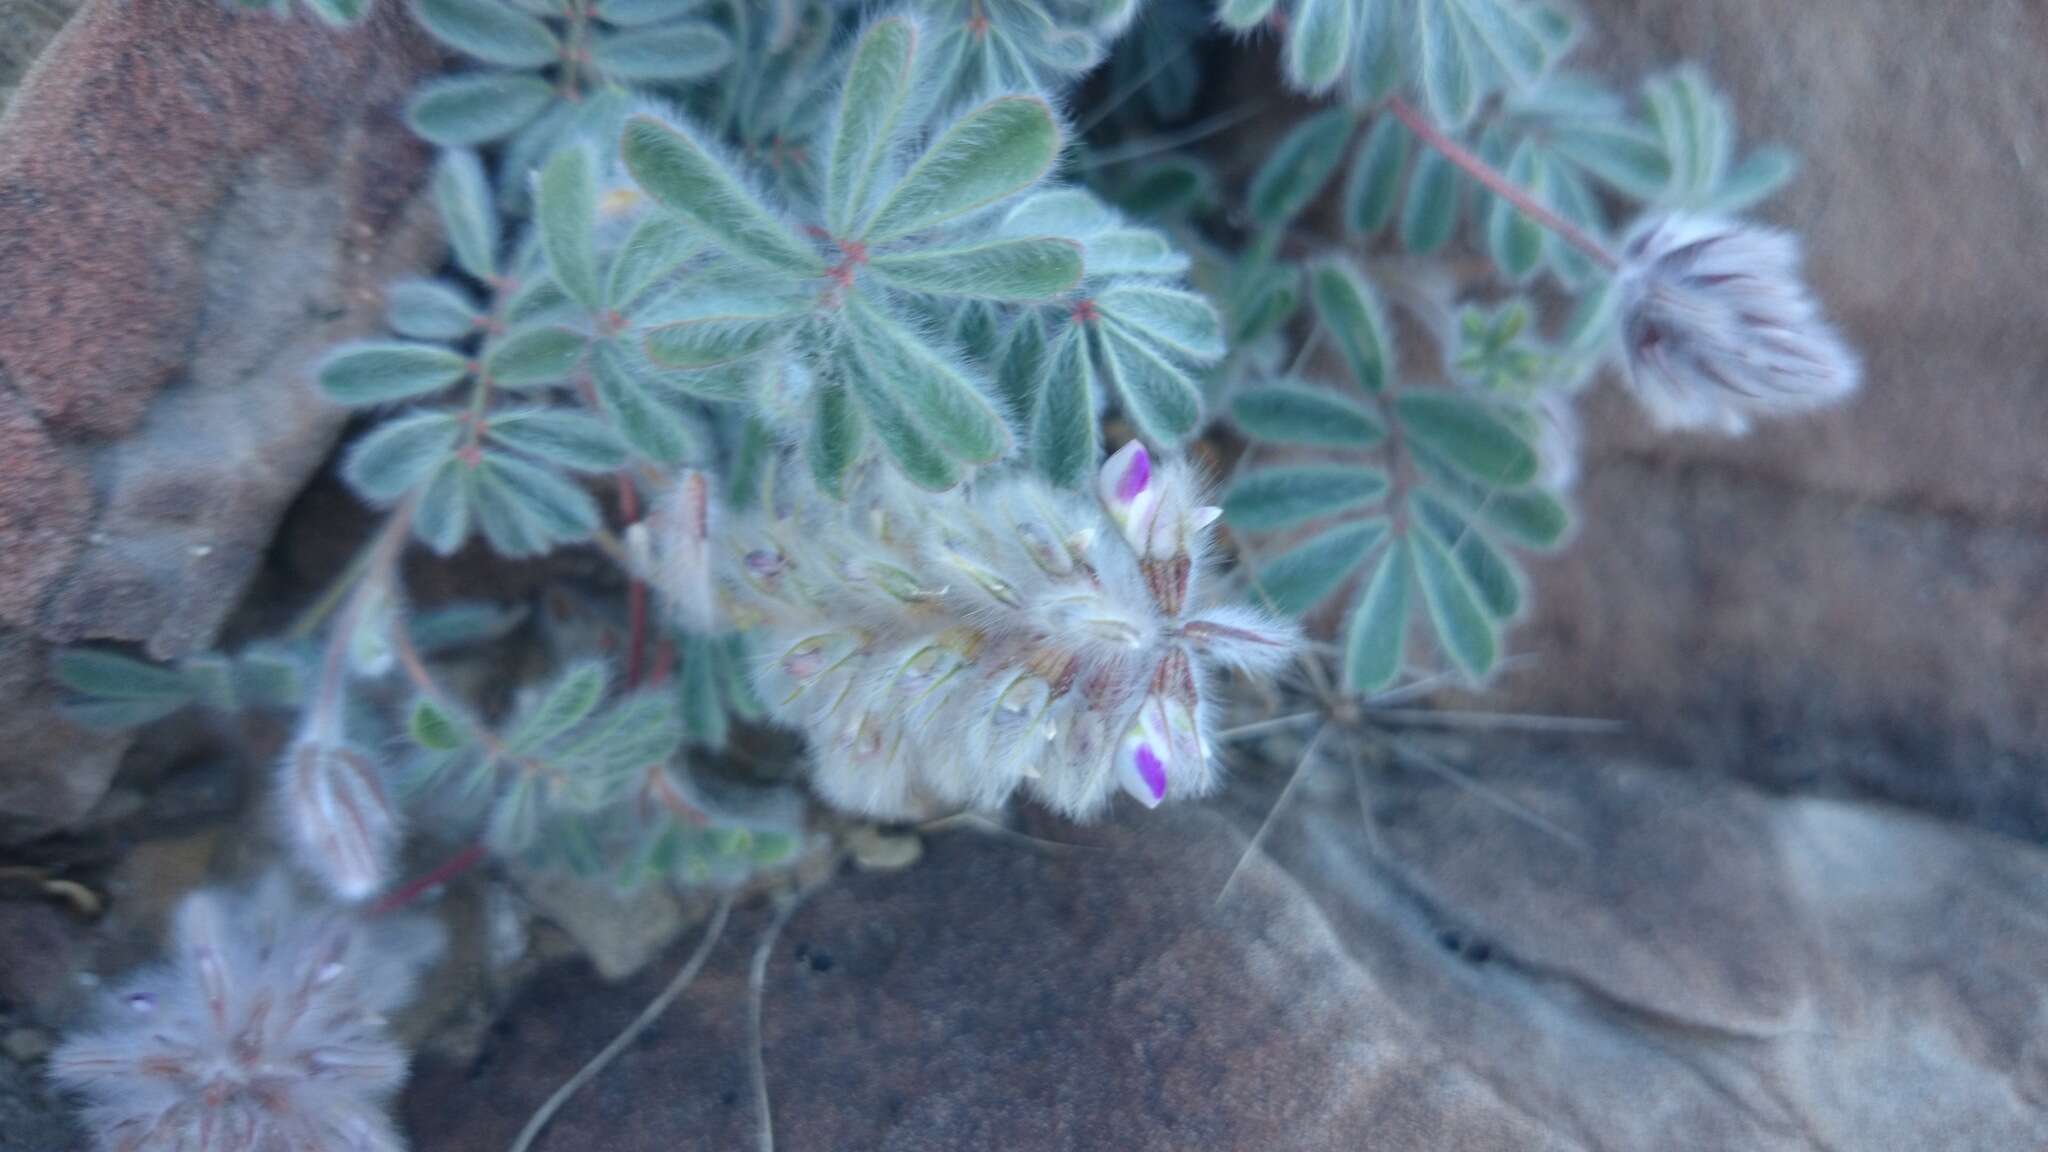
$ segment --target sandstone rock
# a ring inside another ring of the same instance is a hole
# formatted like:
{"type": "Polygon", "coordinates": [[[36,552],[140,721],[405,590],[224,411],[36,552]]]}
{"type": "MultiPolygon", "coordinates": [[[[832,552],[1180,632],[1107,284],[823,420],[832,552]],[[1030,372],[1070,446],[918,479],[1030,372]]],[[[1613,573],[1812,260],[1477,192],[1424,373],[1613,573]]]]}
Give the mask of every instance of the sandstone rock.
{"type": "Polygon", "coordinates": [[[1776,787],[1878,796],[2034,839],[2048,836],[2048,602],[2040,594],[2048,569],[2048,349],[2040,325],[2048,244],[2048,8],[2021,0],[1983,0],[1968,15],[1911,0],[1782,3],[1777,0],[1602,0],[1584,5],[1597,37],[1589,57],[1602,72],[1626,77],[1685,58],[1698,59],[1730,91],[1749,141],[1780,140],[1804,154],[1802,176],[1762,214],[1805,234],[1812,281],[1868,362],[1865,393],[1841,410],[1772,427],[1747,441],[1657,437],[1611,383],[1589,404],[1583,529],[1570,553],[1537,565],[1537,614],[1515,643],[1538,658],[1536,671],[1503,679],[1495,698],[1514,706],[1619,716],[1668,754],[1776,787]]]}
{"type": "MultiPolygon", "coordinates": [[[[1249,859],[1219,901],[1258,811],[1236,829],[1219,810],[1179,809],[1092,831],[1038,823],[1035,832],[1076,846],[1044,848],[965,832],[932,837],[921,865],[895,874],[844,873],[791,920],[766,969],[763,1050],[778,1149],[1365,1149],[1381,1152],[1889,1149],[2008,1150],[2048,1141],[2048,890],[2048,852],[1884,809],[1816,799],[1771,799],[1722,783],[1616,766],[1514,764],[1488,777],[1565,834],[1564,839],[1434,777],[1323,768],[1300,789],[1265,840],[1276,856],[1249,859]]],[[[751,1147],[755,1121],[746,1055],[746,968],[764,915],[740,916],[697,984],[644,1038],[560,1114],[539,1149],[751,1147]]],[[[404,1115],[419,1146],[457,1151],[503,1148],[542,1099],[630,1020],[668,978],[667,964],[614,989],[577,964],[547,972],[523,993],[475,1064],[425,1063],[408,1092],[404,1115]]]]}
{"type": "Polygon", "coordinates": [[[40,673],[51,645],[90,640],[134,641],[156,658],[175,657],[210,643],[250,577],[284,508],[329,450],[344,418],[310,388],[306,369],[323,346],[373,326],[380,284],[428,259],[436,242],[417,196],[429,156],[398,120],[405,92],[437,59],[394,4],[356,32],[186,0],[91,0],[37,61],[0,123],[0,376],[0,679],[13,703],[0,718],[0,837],[34,834],[79,818],[104,787],[124,742],[71,731],[52,716],[40,673]]]}

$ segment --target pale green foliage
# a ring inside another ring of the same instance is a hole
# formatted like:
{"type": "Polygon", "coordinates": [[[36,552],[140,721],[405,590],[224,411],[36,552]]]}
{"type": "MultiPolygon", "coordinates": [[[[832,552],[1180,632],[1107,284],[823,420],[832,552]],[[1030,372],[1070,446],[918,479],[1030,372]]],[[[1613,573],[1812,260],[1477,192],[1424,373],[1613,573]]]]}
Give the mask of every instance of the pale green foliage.
{"type": "MultiPolygon", "coordinates": [[[[332,349],[315,372],[322,393],[362,416],[338,473],[389,526],[287,642],[160,667],[104,651],[67,652],[57,666],[80,722],[132,727],[186,707],[304,709],[299,743],[360,772],[370,748],[407,747],[393,780],[440,831],[481,837],[497,854],[632,885],[735,882],[799,852],[803,817],[786,788],[735,802],[703,767],[748,725],[776,720],[827,741],[812,782],[843,808],[902,814],[935,795],[982,802],[1021,786],[1072,812],[1095,811],[1111,789],[1093,765],[1117,745],[1165,738],[1119,709],[1148,690],[1134,680],[1083,709],[1046,660],[1085,639],[1178,647],[1242,672],[1271,671],[1293,633],[1241,604],[1183,604],[1211,520],[1182,453],[1221,412],[1248,448],[1220,487],[1245,597],[1322,630],[1347,690],[1365,694],[1446,670],[1475,683],[1494,673],[1531,593],[1517,556],[1564,544],[1575,431],[1568,406],[1631,322],[1612,241],[1636,211],[1739,212],[1773,191],[1793,170],[1781,150],[1740,151],[1727,102],[1690,66],[1652,77],[1632,99],[1564,66],[1578,32],[1548,0],[1151,0],[912,0],[876,11],[823,0],[407,0],[420,25],[467,62],[415,92],[406,120],[443,151],[430,182],[450,265],[387,288],[384,334],[332,349]],[[636,587],[570,614],[408,604],[398,562],[408,539],[446,556],[476,542],[508,561],[599,544],[636,587]],[[1247,41],[1264,29],[1286,83],[1329,102],[1280,131],[1246,177],[1204,156],[1200,140],[1245,119],[1204,72],[1216,24],[1247,41]],[[1056,727],[1073,757],[997,783],[974,771],[992,701],[1088,721],[1056,727]],[[442,663],[515,631],[552,669],[506,699],[461,699],[436,674],[442,663]],[[941,725],[918,728],[899,689],[928,649],[961,657],[941,725]],[[909,763],[928,780],[883,805],[867,761],[909,763]],[[847,669],[864,669],[851,733],[830,691],[847,669]],[[1072,104],[1080,83],[1107,60],[1104,103],[1072,104]],[[881,633],[925,646],[880,653],[881,633]]],[[[1174,770],[1205,788],[1212,777],[1197,739],[1174,770]]],[[[1136,664],[1089,655],[1098,695],[1136,664]]],[[[361,16],[357,0],[307,0],[330,23],[361,16]]],[[[1151,804],[1165,794],[1140,775],[1122,783],[1151,804]]],[[[1226,463],[1236,437],[1208,437],[1226,463]]],[[[355,874],[383,874],[366,848],[355,874]]]]}

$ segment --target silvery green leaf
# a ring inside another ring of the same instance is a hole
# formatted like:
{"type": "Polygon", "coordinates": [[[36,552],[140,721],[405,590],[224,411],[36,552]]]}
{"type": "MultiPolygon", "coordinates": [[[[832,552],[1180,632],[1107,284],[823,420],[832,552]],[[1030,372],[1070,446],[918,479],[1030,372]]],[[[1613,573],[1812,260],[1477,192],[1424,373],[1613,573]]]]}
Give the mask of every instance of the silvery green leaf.
{"type": "Polygon", "coordinates": [[[1384,440],[1386,429],[1378,417],[1347,398],[1329,390],[1290,385],[1276,385],[1243,391],[1232,399],[1232,415],[1244,434],[1260,441],[1308,446],[1368,448],[1384,440]]]}
{"type": "Polygon", "coordinates": [[[1461,514],[1447,503],[1424,492],[1411,493],[1409,504],[1413,521],[1436,538],[1450,554],[1482,606],[1493,619],[1503,621],[1511,619],[1519,612],[1522,600],[1522,576],[1513,563],[1461,514]]]}
{"type": "Polygon", "coordinates": [[[1295,87],[1309,93],[1321,93],[1337,82],[1353,49],[1354,13],[1361,5],[1352,0],[1296,0],[1286,39],[1284,59],[1288,78],[1295,87]]]}
{"type": "MultiPolygon", "coordinates": [[[[906,412],[894,389],[865,363],[864,358],[856,353],[846,359],[846,373],[850,390],[864,417],[863,425],[872,429],[891,459],[908,479],[920,486],[937,492],[950,488],[960,481],[960,470],[952,456],[936,445],[906,412]]],[[[813,458],[814,470],[829,462],[813,458]]]]}
{"type": "Polygon", "coordinates": [[[414,508],[413,533],[437,555],[448,556],[458,550],[469,535],[474,469],[458,460],[450,459],[435,472],[423,490],[414,508]]]}
{"type": "Polygon", "coordinates": [[[704,0],[597,0],[592,9],[598,18],[611,25],[628,28],[663,23],[689,15],[705,6],[704,0]]]}
{"type": "Polygon", "coordinates": [[[1085,240],[1083,261],[1085,273],[1089,278],[1110,278],[1128,276],[1173,277],[1186,272],[1189,265],[1188,257],[1175,249],[1164,235],[1151,229],[1125,227],[1097,233],[1085,240]]]}
{"type": "Polygon", "coordinates": [[[826,267],[817,253],[763,206],[709,150],[688,134],[651,116],[641,114],[628,119],[621,147],[624,163],[642,189],[661,205],[690,218],[702,228],[707,239],[735,255],[777,269],[812,275],[822,274],[826,267]]]}
{"type": "Polygon", "coordinates": [[[1216,14],[1218,20],[1227,27],[1239,32],[1250,31],[1263,23],[1270,15],[1277,0],[1220,0],[1216,14]]]}
{"type": "Polygon", "coordinates": [[[547,273],[544,265],[523,274],[514,272],[519,284],[510,299],[504,303],[502,323],[514,330],[546,325],[565,326],[584,322],[587,318],[582,309],[569,298],[547,273]]]}
{"type": "Polygon", "coordinates": [[[935,295],[1022,301],[1048,299],[1078,285],[1082,272],[1081,247],[1070,240],[1041,237],[996,241],[955,248],[915,250],[901,254],[875,255],[867,262],[870,271],[892,287],[935,295]]]}
{"type": "Polygon", "coordinates": [[[581,363],[588,346],[587,338],[579,331],[557,326],[544,326],[513,331],[485,354],[484,368],[493,385],[514,389],[543,387],[565,382],[581,363]]]}
{"type": "Polygon", "coordinates": [[[622,466],[627,460],[626,446],[606,423],[588,415],[560,408],[503,409],[490,413],[487,425],[489,440],[499,446],[531,456],[543,462],[585,472],[610,472],[622,466]]]}
{"type": "Polygon", "coordinates": [[[755,354],[789,335],[792,324],[809,311],[807,302],[785,297],[758,297],[754,298],[702,299],[693,302],[687,315],[674,316],[643,330],[643,348],[648,358],[659,366],[683,369],[701,369],[727,364],[755,354]]]}
{"type": "Polygon", "coordinates": [[[387,342],[345,345],[328,355],[318,371],[318,382],[323,392],[338,404],[363,406],[421,397],[441,390],[463,379],[469,372],[469,358],[434,344],[387,342]]]}
{"type": "Polygon", "coordinates": [[[1348,108],[1334,107],[1302,121],[1273,148],[1253,179],[1247,196],[1252,217],[1261,224],[1273,228],[1288,222],[1316,198],[1342,160],[1357,120],[1348,108]]]}
{"type": "Polygon", "coordinates": [[[1011,95],[996,98],[965,113],[941,132],[886,196],[862,238],[875,244],[937,226],[1021,192],[1048,174],[1063,142],[1051,108],[1037,96],[1011,95]]]}
{"type": "Polygon", "coordinates": [[[493,804],[484,835],[485,842],[495,855],[517,857],[531,850],[539,836],[544,817],[541,792],[542,782],[531,775],[519,774],[493,804]]]}
{"type": "Polygon", "coordinates": [[[866,207],[875,174],[887,155],[911,93],[917,36],[915,26],[903,17],[879,20],[865,28],[854,49],[839,102],[836,126],[827,163],[825,203],[828,229],[836,236],[851,235],[866,207]]]}
{"type": "Polygon", "coordinates": [[[1570,513],[1554,495],[1537,488],[1500,489],[1475,480],[1425,449],[1414,454],[1414,463],[1433,494],[1449,501],[1505,539],[1521,547],[1537,551],[1553,551],[1562,544],[1571,526],[1570,513]]]}
{"type": "Polygon", "coordinates": [[[848,303],[849,331],[855,355],[866,373],[891,392],[908,416],[939,448],[968,463],[989,463],[1008,453],[1010,442],[1007,428],[996,408],[955,364],[889,317],[857,297],[848,303]]]}
{"type": "Polygon", "coordinates": [[[544,165],[537,186],[535,217],[539,239],[553,280],[570,297],[590,313],[601,312],[605,306],[599,288],[594,236],[597,219],[597,191],[593,159],[588,149],[578,145],[560,148],[544,165]]]}
{"type": "Polygon", "coordinates": [[[487,178],[475,154],[454,149],[443,154],[433,178],[434,201],[455,260],[464,271],[479,280],[490,280],[495,275],[499,222],[487,178]]]}
{"type": "Polygon", "coordinates": [[[458,601],[427,610],[408,612],[407,623],[414,647],[420,652],[429,655],[465,648],[502,639],[527,618],[526,609],[479,601],[458,601]]]}
{"type": "MultiPolygon", "coordinates": [[[[1492,197],[1487,210],[1486,234],[1488,254],[1509,282],[1521,283],[1533,274],[1543,259],[1548,232],[1503,198],[1492,197]]],[[[1547,166],[1542,163],[1534,146],[1526,140],[1517,146],[1505,171],[1506,178],[1540,203],[1549,201],[1547,166]]]]}
{"type": "Polygon", "coordinates": [[[1549,63],[1549,48],[1522,0],[1457,0],[1464,26],[1469,32],[1468,40],[1479,59],[1479,67],[1487,88],[1521,88],[1538,76],[1549,63]]]}
{"type": "Polygon", "coordinates": [[[497,0],[414,0],[413,11],[422,26],[445,44],[485,62],[516,69],[539,69],[557,61],[562,45],[541,21],[516,11],[497,0]]]}
{"type": "Polygon", "coordinates": [[[1321,328],[1334,339],[1357,383],[1369,392],[1378,392],[1387,388],[1393,359],[1386,327],[1375,295],[1359,273],[1346,261],[1332,259],[1319,264],[1311,271],[1311,297],[1321,328]]]}
{"type": "Polygon", "coordinates": [[[176,670],[134,659],[108,650],[89,648],[63,648],[53,656],[52,675],[61,686],[82,695],[112,700],[151,700],[168,702],[174,707],[188,702],[192,695],[190,686],[176,670]]]}
{"type": "Polygon", "coordinates": [[[1651,122],[1663,145],[1673,173],[1667,196],[1680,205],[1704,203],[1721,184],[1733,156],[1733,130],[1726,102],[1697,68],[1684,66],[1644,82],[1644,92],[1651,122]]]}
{"type": "Polygon", "coordinates": [[[1116,193],[1117,202],[1129,212],[1142,219],[1158,220],[1181,216],[1214,201],[1216,180],[1213,170],[1199,159],[1183,156],[1168,156],[1138,167],[1116,193]]]}
{"type": "Polygon", "coordinates": [[[453,752],[469,745],[469,727],[458,721],[430,699],[422,697],[416,700],[408,718],[407,734],[418,747],[437,752],[453,752]]]}
{"type": "Polygon", "coordinates": [[[1518,487],[1529,483],[1537,476],[1537,453],[1521,436],[1477,399],[1449,391],[1411,391],[1395,397],[1394,404],[1404,435],[1477,481],[1492,485],[1518,487]]]}
{"type": "Polygon", "coordinates": [[[1648,201],[1660,196],[1670,185],[1673,177],[1671,162],[1656,136],[1637,126],[1620,120],[1573,119],[1549,127],[1546,134],[1549,149],[1617,191],[1633,199],[1648,201]]]}
{"type": "Polygon", "coordinates": [[[423,85],[408,103],[406,114],[407,125],[419,136],[442,147],[470,147],[502,139],[534,120],[558,98],[554,85],[533,74],[486,71],[438,78],[423,85]]]}
{"type": "Polygon", "coordinates": [[[694,439],[679,415],[659,400],[639,381],[616,350],[607,348],[592,358],[592,385],[598,404],[612,422],[620,438],[635,451],[655,463],[670,466],[681,464],[693,455],[694,439]]]}
{"type": "Polygon", "coordinates": [[[446,411],[424,411],[405,414],[383,422],[359,439],[349,451],[341,469],[343,480],[369,503],[388,506],[422,483],[449,457],[463,431],[456,414],[446,411]]]}
{"type": "Polygon", "coordinates": [[[1201,420],[1200,392],[1189,377],[1146,342],[1107,317],[1092,326],[1099,370],[1119,399],[1120,405],[1146,439],[1162,447],[1177,445],[1194,432],[1201,420]]]}
{"type": "Polygon", "coordinates": [[[1001,307],[997,302],[970,299],[958,303],[949,331],[951,342],[970,363],[993,364],[1001,354],[1001,307]]]}
{"type": "Polygon", "coordinates": [[[70,724],[93,731],[111,732],[140,727],[171,715],[187,705],[183,702],[165,699],[90,699],[60,702],[56,710],[70,724]]]}
{"type": "Polygon", "coordinates": [[[412,279],[390,285],[385,291],[385,320],[388,327],[401,336],[428,341],[457,341],[478,331],[483,319],[466,294],[456,287],[443,281],[412,279]]]}
{"type": "Polygon", "coordinates": [[[1345,637],[1343,683],[1348,691],[1366,693],[1382,690],[1400,675],[1410,614],[1411,565],[1407,543],[1397,538],[1381,556],[1353,612],[1345,637]]]}
{"type": "Polygon", "coordinates": [[[1028,429],[1035,417],[1042,377],[1047,359],[1047,333],[1043,320],[1034,309],[1019,318],[1009,332],[996,363],[995,381],[997,393],[1015,430],[1021,433],[1028,429]]]}
{"type": "Polygon", "coordinates": [[[1461,19],[1460,0],[1419,0],[1418,19],[1417,61],[1424,98],[1432,120],[1441,127],[1456,129],[1468,123],[1484,94],[1468,30],[1461,19]]]}
{"type": "Polygon", "coordinates": [[[835,385],[824,385],[815,389],[812,398],[812,428],[806,447],[806,456],[812,475],[821,489],[836,497],[843,495],[843,480],[847,471],[860,455],[864,439],[860,413],[846,389],[835,385]]]}
{"type": "MultiPolygon", "coordinates": [[[[499,547],[507,555],[543,552],[555,544],[583,540],[602,520],[589,493],[550,470],[517,458],[487,450],[477,471],[476,505],[483,526],[495,545],[500,544],[499,534],[492,533],[493,517],[508,509],[518,515],[527,538],[539,546],[522,549],[499,547]]],[[[516,540],[520,533],[507,530],[504,541],[516,540]]]]}
{"type": "Polygon", "coordinates": [[[1036,405],[1030,411],[1033,464],[1039,475],[1057,487],[1078,489],[1093,472],[1100,458],[1099,425],[1094,397],[1093,366],[1088,351],[1086,333],[1078,326],[1070,326],[1044,361],[1044,370],[1036,389],[1036,405]]]}
{"type": "Polygon", "coordinates": [[[1455,168],[1441,154],[1433,150],[1422,150],[1416,156],[1402,208],[1399,230],[1403,247],[1418,255],[1432,254],[1445,246],[1453,236],[1459,209],[1460,187],[1455,168]]]}
{"type": "Polygon", "coordinates": [[[1291,616],[1299,616],[1315,608],[1354,575],[1355,570],[1386,540],[1390,523],[1382,516],[1336,525],[1262,564],[1257,571],[1255,590],[1274,611],[1291,616]]]}
{"type": "Polygon", "coordinates": [[[1391,221],[1398,200],[1411,137],[1405,127],[1388,114],[1378,118],[1354,160],[1345,188],[1345,225],[1350,231],[1363,236],[1377,235],[1391,221]]]}
{"type": "Polygon", "coordinates": [[[529,752],[567,733],[591,716],[603,698],[609,683],[609,675],[604,663],[585,660],[568,668],[543,692],[537,702],[521,714],[506,734],[505,746],[515,753],[529,752]]]}
{"type": "Polygon", "coordinates": [[[634,228],[612,258],[605,294],[607,306],[614,311],[627,312],[656,284],[680,270],[703,246],[700,234],[682,217],[665,213],[648,213],[634,228]]]}
{"type": "Polygon", "coordinates": [[[1056,235],[1086,239],[1106,230],[1114,228],[1120,223],[1115,212],[1086,190],[1074,187],[1056,187],[1026,195],[1004,217],[1003,230],[1006,234],[1021,236],[1056,235]]]}
{"type": "Polygon", "coordinates": [[[1499,658],[1494,624],[1456,563],[1435,536],[1427,531],[1411,533],[1407,539],[1417,582],[1421,587],[1439,647],[1469,680],[1481,680],[1490,672],[1499,658]]]}
{"type": "Polygon", "coordinates": [[[1378,469],[1359,465],[1298,465],[1271,467],[1247,473],[1226,490],[1222,503],[1226,520],[1235,530],[1257,533],[1282,530],[1377,503],[1388,492],[1388,477],[1378,469]]]}
{"type": "Polygon", "coordinates": [[[595,33],[590,44],[592,65],[609,78],[634,83],[679,82],[703,79],[727,65],[733,58],[733,43],[721,30],[706,21],[692,21],[679,24],[595,33]]]}
{"type": "Polygon", "coordinates": [[[1205,363],[1219,359],[1226,353],[1220,318],[1207,300],[1190,292],[1144,284],[1124,284],[1109,288],[1094,296],[1096,309],[1103,315],[1163,347],[1192,360],[1205,363]]]}
{"type": "Polygon", "coordinates": [[[1276,331],[1294,315],[1299,305],[1301,269],[1293,264],[1262,265],[1244,260],[1235,270],[1229,309],[1232,328],[1231,343],[1238,346],[1248,345],[1276,331]]]}
{"type": "Polygon", "coordinates": [[[689,744],[715,749],[723,747],[727,739],[728,721],[717,664],[720,645],[716,637],[692,634],[682,637],[680,658],[681,664],[677,678],[683,729],[689,744]]]}
{"type": "Polygon", "coordinates": [[[1729,172],[1703,206],[1703,210],[1722,213],[1739,213],[1753,206],[1783,187],[1797,173],[1798,163],[1796,156],[1788,150],[1776,147],[1766,147],[1755,150],[1729,172]]]}
{"type": "Polygon", "coordinates": [[[307,7],[323,22],[332,27],[338,28],[351,26],[361,22],[368,10],[370,0],[305,0],[307,7]]]}

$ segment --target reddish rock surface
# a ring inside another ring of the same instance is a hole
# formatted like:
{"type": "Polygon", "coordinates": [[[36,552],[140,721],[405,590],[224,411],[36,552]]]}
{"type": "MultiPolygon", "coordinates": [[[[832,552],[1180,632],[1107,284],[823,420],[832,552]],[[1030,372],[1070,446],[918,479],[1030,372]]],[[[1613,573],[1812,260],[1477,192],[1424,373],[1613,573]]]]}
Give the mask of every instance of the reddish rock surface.
{"type": "Polygon", "coordinates": [[[286,19],[190,0],[92,0],[38,59],[0,120],[0,353],[0,678],[11,704],[0,716],[0,836],[30,834],[76,819],[100,793],[124,742],[72,732],[52,716],[39,672],[51,645],[90,640],[128,641],[163,659],[207,645],[240,595],[287,504],[327,453],[343,419],[310,389],[306,368],[322,346],[371,326],[380,283],[429,257],[434,241],[415,200],[430,154],[405,132],[398,115],[408,88],[436,60],[397,5],[386,5],[365,29],[337,34],[301,15],[286,19]]]}
{"type": "Polygon", "coordinates": [[[1582,531],[1570,553],[1537,566],[1539,610],[1512,642],[1536,662],[1502,681],[1490,704],[1622,717],[1669,755],[1774,786],[1880,796],[2017,834],[2048,838],[2048,405],[2048,22],[2048,6],[2021,0],[1981,0],[1961,9],[1911,0],[1787,3],[1777,0],[1601,0],[1585,5],[1597,38],[1588,56],[1608,75],[1628,76],[1684,58],[1697,59],[1731,94],[1748,141],[1781,140],[1804,155],[1803,174],[1761,214],[1804,234],[1815,287],[1868,362],[1865,392],[1840,411],[1769,427],[1748,441],[1656,436],[1611,383],[1589,405],[1582,531]]]}

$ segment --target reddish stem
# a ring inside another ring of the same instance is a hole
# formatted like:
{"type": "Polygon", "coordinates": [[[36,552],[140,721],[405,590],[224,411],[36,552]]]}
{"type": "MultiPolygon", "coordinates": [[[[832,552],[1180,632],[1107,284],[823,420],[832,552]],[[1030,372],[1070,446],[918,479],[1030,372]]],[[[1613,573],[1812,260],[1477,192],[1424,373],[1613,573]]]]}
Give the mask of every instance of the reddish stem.
{"type": "Polygon", "coordinates": [[[486,846],[481,841],[472,843],[431,870],[390,891],[371,907],[368,914],[372,916],[386,915],[404,909],[417,901],[434,888],[444,885],[480,864],[487,856],[486,846]]]}
{"type": "Polygon", "coordinates": [[[1440,131],[1418,110],[1397,95],[1386,103],[1387,110],[1422,141],[1471,177],[1535,222],[1555,233],[1610,273],[1619,267],[1616,258],[1599,240],[1537,201],[1482,159],[1440,131]]]}

